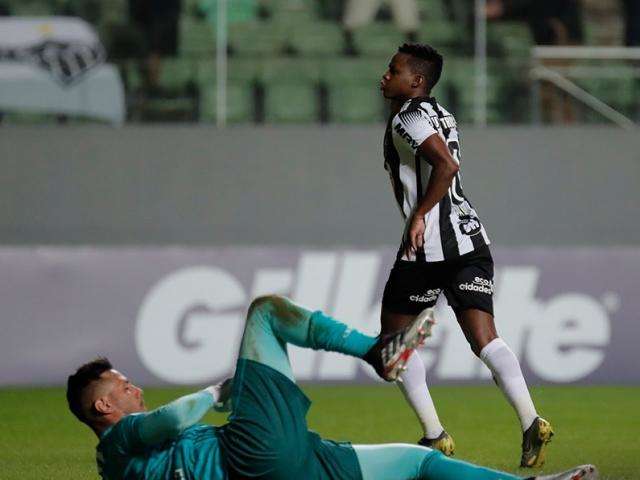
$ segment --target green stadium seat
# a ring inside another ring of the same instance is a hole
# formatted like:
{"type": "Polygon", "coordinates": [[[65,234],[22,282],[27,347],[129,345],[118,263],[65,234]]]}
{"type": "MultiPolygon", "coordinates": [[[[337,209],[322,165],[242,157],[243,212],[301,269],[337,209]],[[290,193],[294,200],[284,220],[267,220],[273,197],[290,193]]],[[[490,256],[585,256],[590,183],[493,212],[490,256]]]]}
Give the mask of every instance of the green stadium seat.
{"type": "MultiPolygon", "coordinates": [[[[231,58],[228,64],[226,112],[228,123],[246,123],[252,121],[254,112],[253,101],[253,88],[256,76],[256,65],[254,61],[249,62],[231,58]]],[[[207,122],[215,122],[217,110],[217,80],[215,60],[201,60],[198,65],[198,87],[200,94],[200,120],[207,122]]]]}
{"type": "Polygon", "coordinates": [[[288,83],[280,81],[275,81],[265,85],[265,121],[268,123],[309,123],[318,121],[318,105],[317,86],[311,83],[288,83]]]}
{"type": "Polygon", "coordinates": [[[318,120],[319,116],[318,87],[320,75],[320,67],[317,61],[311,60],[281,58],[265,60],[261,66],[259,79],[265,88],[265,122],[313,122],[318,120]]]}
{"type": "Polygon", "coordinates": [[[426,22],[436,21],[437,22],[443,21],[447,21],[447,17],[446,12],[444,8],[443,0],[417,0],[418,6],[422,20],[426,22]]]}
{"type": "Polygon", "coordinates": [[[12,15],[21,16],[49,16],[55,14],[57,5],[50,1],[32,0],[22,0],[18,1],[12,1],[7,4],[12,15]]]}
{"type": "Polygon", "coordinates": [[[531,35],[529,27],[523,22],[515,22],[501,21],[499,22],[492,22],[488,23],[487,36],[488,43],[493,50],[499,51],[509,57],[529,58],[533,44],[533,39],[531,35]]]}
{"type": "MultiPolygon", "coordinates": [[[[606,78],[588,78],[575,80],[575,83],[589,93],[626,116],[633,116],[637,110],[638,106],[638,94],[635,80],[631,69],[622,67],[611,67],[606,78]]],[[[602,116],[591,109],[587,107],[589,112],[588,118],[594,120],[606,121],[602,116]]]]}
{"type": "Polygon", "coordinates": [[[389,59],[401,44],[405,42],[404,36],[392,23],[374,23],[370,25],[355,30],[353,36],[356,47],[364,56],[385,56],[389,59]]]}
{"type": "MultiPolygon", "coordinates": [[[[452,106],[454,114],[458,120],[463,123],[472,121],[474,116],[475,94],[475,82],[476,74],[474,60],[471,58],[462,58],[460,59],[451,59],[445,63],[445,69],[443,72],[443,82],[451,84],[453,88],[452,92],[456,101],[452,106]]],[[[489,63],[488,68],[487,93],[487,111],[491,112],[496,109],[499,100],[502,83],[499,66],[489,63]]],[[[499,115],[495,114],[494,118],[499,118],[499,115]]]]}
{"type": "Polygon", "coordinates": [[[317,83],[321,76],[321,64],[317,61],[313,59],[286,58],[282,57],[280,58],[273,58],[267,59],[259,64],[259,73],[258,78],[265,83],[273,83],[278,81],[282,81],[290,83],[317,83]]]}
{"type": "Polygon", "coordinates": [[[379,89],[379,82],[387,66],[388,58],[360,59],[352,59],[342,58],[323,62],[322,69],[322,81],[328,88],[328,94],[329,120],[344,123],[365,123],[382,121],[383,98],[379,89]]]}
{"type": "Polygon", "coordinates": [[[311,24],[317,20],[315,10],[315,6],[310,0],[271,0],[266,3],[270,9],[272,22],[279,27],[285,28],[294,26],[311,24]]]}
{"type": "Polygon", "coordinates": [[[332,85],[329,89],[328,95],[329,103],[329,118],[331,122],[342,123],[379,123],[384,121],[383,111],[384,101],[380,91],[376,88],[368,85],[342,84],[344,85],[332,85]]]}
{"type": "MultiPolygon", "coordinates": [[[[226,113],[227,123],[248,123],[252,121],[253,117],[253,100],[252,85],[247,82],[239,82],[229,82],[227,86],[227,92],[226,113]]],[[[215,122],[217,118],[217,94],[215,78],[211,79],[213,80],[202,85],[200,89],[200,120],[204,122],[215,122]]]]}
{"type": "Polygon", "coordinates": [[[377,88],[382,76],[386,70],[391,56],[384,56],[373,58],[344,58],[329,59],[321,63],[321,76],[324,81],[329,84],[340,83],[358,83],[367,82],[377,88]]]}
{"type": "Polygon", "coordinates": [[[440,51],[446,51],[447,47],[457,46],[464,43],[467,33],[462,25],[457,25],[453,23],[445,21],[431,21],[422,23],[418,36],[420,41],[430,44],[440,51]]]}
{"type": "Polygon", "coordinates": [[[231,24],[229,30],[229,43],[236,54],[246,56],[261,57],[268,55],[276,56],[282,50],[285,43],[284,31],[274,28],[269,24],[264,24],[256,22],[231,24]]]}
{"type": "Polygon", "coordinates": [[[216,38],[214,30],[210,24],[205,20],[199,20],[187,15],[183,15],[180,21],[179,36],[179,53],[183,56],[211,56],[215,55],[216,43],[216,38]]]}
{"type": "Polygon", "coordinates": [[[198,62],[191,59],[178,57],[176,58],[166,58],[162,60],[160,83],[161,87],[168,89],[177,90],[182,89],[190,83],[196,84],[198,75],[198,62]]]}
{"type": "Polygon", "coordinates": [[[288,37],[291,44],[301,55],[310,56],[327,56],[341,54],[343,47],[343,37],[341,28],[338,24],[330,22],[315,22],[313,23],[299,24],[292,27],[288,30],[288,37]]]}

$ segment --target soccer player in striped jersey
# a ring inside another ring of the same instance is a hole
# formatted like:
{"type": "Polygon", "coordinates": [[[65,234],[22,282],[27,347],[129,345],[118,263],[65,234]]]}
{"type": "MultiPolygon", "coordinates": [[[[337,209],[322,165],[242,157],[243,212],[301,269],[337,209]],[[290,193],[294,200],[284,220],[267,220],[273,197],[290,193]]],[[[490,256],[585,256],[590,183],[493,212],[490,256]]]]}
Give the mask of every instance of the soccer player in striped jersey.
{"type": "MultiPolygon", "coordinates": [[[[380,82],[381,93],[390,101],[391,111],[384,138],[385,167],[389,174],[395,199],[406,224],[399,250],[384,291],[381,316],[382,333],[387,333],[399,330],[409,323],[425,308],[433,307],[440,294],[444,293],[473,351],[489,368],[495,380],[518,415],[523,432],[521,467],[537,467],[543,464],[545,446],[554,434],[551,425],[537,414],[516,356],[497,333],[493,315],[493,262],[489,247],[490,240],[476,211],[463,191],[461,181],[461,145],[456,119],[431,94],[443,70],[443,57],[432,46],[417,44],[403,44],[393,57],[380,82]]],[[[453,454],[454,442],[440,423],[426,383],[425,368],[418,355],[412,355],[399,385],[422,424],[424,436],[418,443],[438,449],[449,455],[453,454]]]]}
{"type": "MultiPolygon", "coordinates": [[[[522,480],[516,476],[448,458],[436,450],[416,445],[354,445],[325,440],[307,428],[306,415],[311,403],[295,383],[287,352],[287,344],[339,352],[366,359],[385,380],[394,380],[410,352],[428,336],[431,323],[429,311],[422,314],[408,328],[397,334],[377,338],[364,335],[319,312],[311,312],[283,297],[268,296],[255,299],[248,312],[235,374],[233,380],[192,393],[151,411],[146,410],[142,389],[133,384],[106,359],[98,359],[81,366],[68,380],[67,397],[71,411],[100,437],[96,452],[99,475],[105,480],[234,480],[247,479],[278,480],[306,479],[323,480],[522,480]],[[226,424],[218,428],[199,422],[211,408],[232,412],[226,424]]],[[[591,465],[584,465],[560,474],[538,477],[531,480],[596,480],[599,472],[591,465]]]]}

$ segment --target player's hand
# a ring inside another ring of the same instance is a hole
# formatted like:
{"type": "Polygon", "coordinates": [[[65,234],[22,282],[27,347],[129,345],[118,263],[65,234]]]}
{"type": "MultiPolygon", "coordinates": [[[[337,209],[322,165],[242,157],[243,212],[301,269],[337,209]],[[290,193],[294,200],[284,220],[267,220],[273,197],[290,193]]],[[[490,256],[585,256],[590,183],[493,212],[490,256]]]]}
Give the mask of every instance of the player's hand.
{"type": "Polygon", "coordinates": [[[405,254],[408,258],[411,253],[416,254],[418,250],[423,247],[424,235],[426,228],[424,217],[425,216],[414,214],[411,219],[405,243],[405,254]]]}
{"type": "Polygon", "coordinates": [[[231,411],[231,395],[232,387],[233,383],[232,378],[228,378],[220,383],[207,388],[207,390],[211,392],[214,397],[215,404],[214,405],[214,410],[220,412],[226,412],[231,411]]]}

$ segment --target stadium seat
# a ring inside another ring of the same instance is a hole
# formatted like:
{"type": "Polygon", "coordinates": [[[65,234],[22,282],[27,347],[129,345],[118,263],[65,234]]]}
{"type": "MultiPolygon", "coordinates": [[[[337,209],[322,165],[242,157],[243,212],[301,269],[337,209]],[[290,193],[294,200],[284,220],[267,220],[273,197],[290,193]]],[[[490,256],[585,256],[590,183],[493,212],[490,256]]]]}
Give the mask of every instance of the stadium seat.
{"type": "Polygon", "coordinates": [[[321,65],[317,60],[311,59],[292,59],[284,57],[272,58],[266,59],[258,64],[259,71],[258,76],[259,80],[265,83],[272,83],[280,81],[284,82],[303,83],[317,83],[321,74],[321,65]]]}
{"type": "Polygon", "coordinates": [[[183,89],[189,84],[196,84],[198,75],[198,63],[192,59],[178,57],[176,58],[167,58],[163,59],[162,63],[160,79],[160,84],[162,88],[174,90],[179,90],[183,89]]]}
{"type": "Polygon", "coordinates": [[[312,122],[318,121],[319,117],[318,85],[320,76],[320,66],[316,60],[310,59],[294,59],[281,57],[266,59],[259,65],[258,80],[264,87],[264,120],[269,123],[312,122]]]}
{"type": "MultiPolygon", "coordinates": [[[[252,121],[254,116],[254,96],[253,89],[258,76],[259,66],[254,59],[229,59],[227,67],[227,95],[226,110],[228,123],[246,123],[252,121]]],[[[216,64],[214,60],[201,60],[198,65],[198,86],[200,93],[200,115],[202,121],[211,122],[216,121],[217,103],[216,98],[217,80],[216,64]]]]}
{"type": "Polygon", "coordinates": [[[255,82],[260,77],[262,68],[260,60],[255,58],[229,58],[227,66],[227,75],[230,80],[255,82]]]}
{"type": "Polygon", "coordinates": [[[308,123],[318,121],[319,113],[319,105],[317,91],[317,86],[311,83],[305,83],[274,81],[265,84],[265,121],[268,123],[308,123]]]}
{"type": "Polygon", "coordinates": [[[214,30],[210,24],[205,20],[196,19],[189,15],[182,15],[180,22],[179,35],[179,49],[180,55],[193,56],[210,56],[215,55],[216,39],[214,30]]]}
{"type": "Polygon", "coordinates": [[[384,104],[384,100],[379,90],[369,85],[365,85],[343,84],[344,85],[332,85],[329,89],[328,96],[329,118],[331,122],[342,123],[379,123],[384,122],[383,110],[384,104]]]}
{"type": "MultiPolygon", "coordinates": [[[[226,114],[227,123],[247,123],[253,121],[253,100],[252,85],[247,82],[230,81],[227,85],[227,91],[226,114]]],[[[199,105],[200,115],[200,120],[204,122],[215,122],[217,117],[217,92],[215,78],[208,82],[200,87],[200,101],[199,105]]]]}
{"type": "Polygon", "coordinates": [[[490,51],[509,57],[529,58],[531,53],[531,48],[533,45],[533,39],[531,35],[529,27],[523,22],[517,22],[501,21],[499,22],[489,22],[487,32],[487,39],[490,51]]]}
{"type": "MultiPolygon", "coordinates": [[[[576,80],[576,84],[592,95],[623,114],[632,117],[636,114],[638,107],[638,100],[636,82],[632,75],[632,70],[628,67],[612,67],[607,73],[607,78],[587,78],[576,80]]],[[[592,121],[606,121],[603,116],[588,108],[587,118],[592,121]]]]}
{"type": "Polygon", "coordinates": [[[271,14],[271,22],[278,28],[282,28],[286,29],[293,26],[311,24],[317,20],[315,12],[315,6],[309,0],[270,0],[268,3],[271,14]]]}
{"type": "Polygon", "coordinates": [[[56,5],[55,2],[38,0],[11,0],[7,5],[12,15],[19,16],[48,16],[56,14],[56,7],[60,7],[62,5],[56,5]]]}
{"type": "Polygon", "coordinates": [[[383,121],[383,98],[379,90],[379,82],[387,66],[388,57],[369,59],[338,59],[325,61],[322,66],[321,79],[328,89],[328,108],[330,121],[349,123],[366,123],[383,121]]]}
{"type": "Polygon", "coordinates": [[[355,30],[353,37],[357,49],[364,56],[385,56],[389,59],[397,49],[405,40],[404,36],[392,23],[382,23],[378,22],[355,30]]]}
{"type": "MultiPolygon", "coordinates": [[[[452,85],[450,102],[452,102],[452,112],[461,123],[465,123],[473,121],[475,100],[475,82],[476,74],[474,60],[470,58],[449,59],[446,65],[443,74],[443,81],[452,85]]],[[[487,110],[490,119],[497,120],[499,117],[495,111],[499,100],[502,83],[498,66],[490,63],[488,67],[487,92],[487,110]]]]}
{"type": "Polygon", "coordinates": [[[270,55],[274,56],[281,52],[285,44],[284,32],[276,28],[269,24],[264,24],[257,22],[249,22],[243,23],[231,24],[229,30],[229,43],[235,53],[242,56],[246,56],[261,57],[266,55],[270,55]]]}
{"type": "Polygon", "coordinates": [[[447,21],[447,16],[444,8],[444,4],[443,0],[417,0],[418,6],[420,13],[421,19],[425,22],[436,22],[447,21]]]}
{"type": "Polygon", "coordinates": [[[451,22],[443,21],[429,21],[423,23],[420,28],[419,35],[419,40],[426,43],[430,44],[443,53],[447,51],[447,47],[458,47],[465,44],[466,37],[467,33],[465,29],[462,25],[457,25],[451,22]]]}
{"type": "Polygon", "coordinates": [[[288,37],[291,46],[297,50],[301,55],[310,56],[327,56],[340,54],[343,48],[343,40],[341,28],[338,24],[330,22],[318,22],[308,23],[292,26],[288,31],[288,37]]]}

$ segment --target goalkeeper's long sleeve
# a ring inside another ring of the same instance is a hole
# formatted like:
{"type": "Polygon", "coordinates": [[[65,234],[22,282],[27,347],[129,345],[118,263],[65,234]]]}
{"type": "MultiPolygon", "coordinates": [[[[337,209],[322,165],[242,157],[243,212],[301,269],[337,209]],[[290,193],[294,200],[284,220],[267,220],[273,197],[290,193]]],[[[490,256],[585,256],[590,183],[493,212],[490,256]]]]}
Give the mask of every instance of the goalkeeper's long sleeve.
{"type": "Polygon", "coordinates": [[[195,393],[184,396],[141,416],[137,423],[139,440],[145,445],[155,445],[176,437],[187,428],[199,422],[214,405],[216,399],[210,390],[206,389],[195,393]]]}

